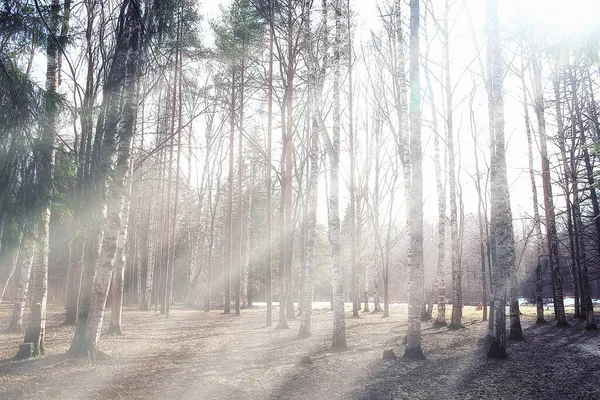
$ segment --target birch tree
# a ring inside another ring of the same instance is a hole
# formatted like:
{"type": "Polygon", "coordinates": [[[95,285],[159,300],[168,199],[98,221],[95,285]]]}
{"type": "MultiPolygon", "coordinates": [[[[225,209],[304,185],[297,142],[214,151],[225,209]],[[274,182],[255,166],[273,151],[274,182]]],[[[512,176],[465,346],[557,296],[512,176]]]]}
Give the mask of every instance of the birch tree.
{"type": "Polygon", "coordinates": [[[411,359],[424,359],[421,343],[421,310],[424,267],[423,260],[423,186],[421,132],[421,116],[420,101],[421,103],[419,64],[420,51],[419,46],[420,9],[419,0],[410,0],[410,153],[411,175],[411,198],[410,207],[412,218],[410,225],[410,252],[411,256],[409,284],[408,325],[406,346],[404,357],[411,359]]]}
{"type": "Polygon", "coordinates": [[[514,245],[512,221],[506,166],[506,154],[504,126],[504,109],[503,86],[504,72],[500,42],[500,27],[498,15],[498,0],[487,0],[486,13],[488,78],[489,82],[488,99],[490,118],[490,169],[491,185],[490,189],[491,207],[491,239],[494,243],[492,259],[494,264],[492,272],[493,298],[493,316],[491,342],[487,355],[492,358],[503,358],[507,357],[506,348],[506,313],[505,308],[506,302],[508,277],[514,261],[514,245]]]}
{"type": "Polygon", "coordinates": [[[52,0],[47,28],[46,51],[46,74],[44,106],[44,114],[40,131],[40,145],[36,150],[38,159],[36,167],[39,215],[35,215],[38,219],[35,223],[35,235],[36,239],[33,264],[31,308],[28,325],[24,339],[24,345],[17,355],[17,359],[32,356],[45,355],[45,332],[48,274],[48,264],[50,225],[51,201],[53,190],[54,166],[54,148],[58,119],[59,56],[59,46],[58,39],[61,20],[60,16],[61,6],[58,0],[52,0]]]}

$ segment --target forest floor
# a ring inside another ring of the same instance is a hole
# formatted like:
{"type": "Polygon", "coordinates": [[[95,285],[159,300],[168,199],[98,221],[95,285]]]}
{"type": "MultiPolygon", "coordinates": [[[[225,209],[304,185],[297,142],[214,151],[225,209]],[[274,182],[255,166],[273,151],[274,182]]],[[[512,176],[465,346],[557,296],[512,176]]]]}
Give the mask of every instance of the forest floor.
{"type": "MultiPolygon", "coordinates": [[[[0,399],[329,399],[600,399],[600,332],[585,330],[579,320],[570,320],[569,328],[557,328],[553,322],[535,326],[535,308],[522,306],[525,342],[510,342],[506,360],[487,360],[485,340],[487,322],[481,322],[481,312],[466,305],[463,315],[464,329],[453,331],[443,328],[434,328],[431,322],[424,322],[422,333],[423,345],[427,359],[423,361],[404,361],[402,343],[406,330],[406,305],[392,305],[389,318],[382,319],[380,314],[360,313],[360,319],[346,319],[348,351],[334,352],[330,349],[332,314],[325,303],[316,303],[313,318],[313,337],[302,340],[296,339],[300,319],[289,321],[290,330],[277,330],[265,327],[265,307],[243,310],[241,316],[223,315],[221,311],[206,312],[175,307],[168,321],[158,313],[128,308],[124,310],[125,337],[102,337],[101,349],[110,356],[92,363],[87,360],[73,359],[65,355],[73,334],[73,328],[61,325],[64,317],[62,307],[49,306],[46,335],[47,355],[37,360],[12,361],[23,335],[0,333],[0,399]],[[400,357],[394,361],[382,361],[382,351],[391,348],[400,357]],[[314,364],[301,366],[300,358],[309,354],[314,364]]],[[[5,330],[10,318],[10,305],[0,305],[0,328],[5,330]]],[[[274,309],[274,324],[278,315],[274,309]]]]}

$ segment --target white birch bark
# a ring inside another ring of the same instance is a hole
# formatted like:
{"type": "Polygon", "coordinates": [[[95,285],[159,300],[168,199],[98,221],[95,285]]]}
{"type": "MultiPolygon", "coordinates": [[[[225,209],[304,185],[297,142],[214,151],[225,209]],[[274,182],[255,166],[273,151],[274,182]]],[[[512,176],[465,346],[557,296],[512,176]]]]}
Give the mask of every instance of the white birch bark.
{"type": "Polygon", "coordinates": [[[493,290],[493,317],[491,342],[488,352],[488,357],[497,358],[506,358],[506,301],[508,277],[514,261],[514,253],[512,223],[506,166],[504,122],[503,82],[504,74],[500,41],[498,10],[498,0],[487,0],[486,15],[486,20],[488,39],[488,70],[490,74],[489,78],[488,103],[490,107],[490,154],[491,165],[490,169],[491,181],[490,195],[491,201],[491,239],[493,243],[493,258],[494,265],[492,278],[493,290]]]}
{"type": "Polygon", "coordinates": [[[421,101],[419,67],[419,28],[420,24],[419,5],[419,0],[410,0],[410,154],[411,176],[411,195],[410,210],[412,219],[410,225],[410,251],[411,257],[409,283],[408,318],[407,339],[404,357],[411,359],[424,359],[421,343],[421,307],[423,295],[423,280],[424,276],[423,253],[423,192],[421,126],[421,112],[420,105],[421,101]]]}
{"type": "Polygon", "coordinates": [[[111,319],[108,331],[108,334],[116,335],[118,336],[123,335],[122,320],[123,297],[124,287],[124,276],[126,264],[125,253],[125,248],[128,238],[128,225],[131,200],[131,190],[132,170],[130,169],[127,180],[125,197],[122,211],[121,224],[117,239],[117,247],[114,264],[112,287],[111,312],[111,319]]]}
{"type": "MultiPolygon", "coordinates": [[[[442,160],[440,154],[440,135],[437,118],[437,112],[435,104],[435,99],[429,73],[429,69],[428,62],[429,58],[430,46],[428,45],[426,51],[425,59],[427,63],[424,69],[424,75],[426,82],[427,92],[431,106],[432,117],[432,125],[434,137],[434,155],[435,173],[438,207],[438,256],[435,282],[437,294],[437,316],[435,322],[435,326],[446,326],[446,307],[445,262],[446,252],[445,248],[446,238],[446,189],[442,176],[442,160]]],[[[425,42],[429,43],[427,32],[426,23],[427,19],[425,19],[425,42]]],[[[447,165],[444,159],[443,166],[447,165]]]]}
{"type": "Polygon", "coordinates": [[[29,285],[35,249],[35,243],[32,237],[28,235],[23,238],[22,245],[22,249],[20,257],[20,264],[19,278],[17,284],[17,291],[10,323],[8,328],[8,332],[15,332],[20,333],[23,328],[23,318],[29,285]]]}
{"type": "Polygon", "coordinates": [[[114,101],[109,105],[105,135],[103,139],[100,171],[105,174],[104,190],[102,208],[105,224],[98,269],[94,278],[90,307],[85,330],[85,349],[90,358],[95,358],[97,354],[105,307],[116,257],[118,236],[121,228],[123,211],[126,195],[126,180],[130,164],[132,139],[137,111],[137,68],[139,63],[141,30],[139,18],[137,14],[137,5],[132,1],[123,4],[124,25],[122,35],[124,42],[116,45],[124,46],[122,51],[116,53],[113,67],[116,73],[115,83],[123,88],[122,110],[120,110],[120,102],[114,101]],[[117,157],[116,165],[112,166],[112,158],[116,151],[117,157]],[[116,116],[122,112],[122,118],[120,125],[116,116]]]}
{"type": "Polygon", "coordinates": [[[449,29],[449,1],[446,0],[445,5],[443,37],[444,37],[444,60],[446,103],[446,120],[448,159],[448,179],[450,202],[451,259],[453,302],[451,321],[450,328],[455,329],[461,328],[462,314],[462,271],[459,257],[460,249],[460,241],[458,229],[457,195],[456,166],[454,144],[452,91],[450,70],[449,29]]]}
{"type": "Polygon", "coordinates": [[[334,0],[333,6],[335,18],[334,65],[333,100],[333,138],[329,154],[330,170],[330,187],[328,223],[329,227],[329,239],[331,246],[331,277],[333,297],[333,306],[334,310],[332,346],[337,349],[346,349],[344,301],[344,293],[341,263],[341,239],[339,205],[339,169],[340,147],[340,119],[341,115],[340,104],[340,60],[341,38],[341,0],[334,0]]]}
{"type": "Polygon", "coordinates": [[[35,237],[36,242],[34,256],[31,311],[27,330],[25,334],[24,343],[32,343],[33,356],[43,355],[45,351],[45,345],[44,341],[46,312],[49,244],[51,201],[53,188],[54,152],[54,143],[57,130],[58,106],[58,88],[60,71],[58,45],[55,39],[58,35],[61,7],[58,0],[52,0],[50,8],[49,34],[47,39],[46,52],[47,56],[46,71],[46,87],[45,106],[41,138],[42,145],[39,151],[37,170],[38,198],[40,213],[36,222],[37,226],[35,237]]]}

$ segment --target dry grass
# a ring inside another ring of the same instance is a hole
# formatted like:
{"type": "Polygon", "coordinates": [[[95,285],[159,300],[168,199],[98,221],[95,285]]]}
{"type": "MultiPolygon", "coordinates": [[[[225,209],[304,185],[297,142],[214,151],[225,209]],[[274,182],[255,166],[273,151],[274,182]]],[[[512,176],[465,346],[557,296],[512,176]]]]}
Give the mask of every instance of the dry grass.
{"type": "MultiPolygon", "coordinates": [[[[0,334],[0,399],[24,398],[37,399],[247,399],[283,398],[306,399],[459,399],[470,398],[535,399],[600,398],[598,356],[600,352],[597,332],[584,330],[580,324],[564,329],[554,328],[551,323],[541,327],[533,326],[535,309],[523,306],[526,342],[510,344],[508,361],[488,360],[485,356],[485,344],[480,340],[486,334],[487,324],[480,322],[481,312],[467,306],[464,310],[464,330],[433,329],[431,322],[424,323],[422,337],[427,360],[418,362],[382,361],[382,350],[392,348],[399,356],[406,327],[406,306],[393,305],[390,318],[361,312],[361,319],[346,319],[348,351],[335,353],[330,350],[331,312],[318,308],[313,315],[313,337],[302,340],[295,339],[300,320],[289,321],[291,330],[275,330],[264,326],[265,312],[263,308],[242,311],[242,317],[226,316],[218,311],[205,312],[175,308],[167,321],[158,313],[126,308],[124,315],[125,337],[103,337],[101,347],[111,358],[93,363],[64,356],[73,334],[73,327],[62,327],[63,313],[61,308],[50,307],[46,335],[47,355],[40,359],[17,362],[11,361],[22,339],[22,335],[0,334]],[[303,366],[299,362],[302,355],[311,355],[313,365],[303,366]]],[[[1,305],[0,310],[0,328],[7,327],[10,315],[9,306],[1,305]]]]}

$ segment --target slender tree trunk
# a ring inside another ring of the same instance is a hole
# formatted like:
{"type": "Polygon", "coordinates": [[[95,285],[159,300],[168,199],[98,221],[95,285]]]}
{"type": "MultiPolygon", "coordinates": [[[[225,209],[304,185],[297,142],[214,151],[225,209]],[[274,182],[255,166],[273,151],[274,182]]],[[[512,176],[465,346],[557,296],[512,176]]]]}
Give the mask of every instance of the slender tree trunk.
{"type": "Polygon", "coordinates": [[[304,338],[310,336],[312,332],[311,328],[312,320],[312,306],[314,290],[314,277],[315,261],[316,239],[316,217],[318,202],[318,187],[319,165],[318,155],[319,151],[319,128],[317,123],[314,123],[311,138],[310,163],[311,163],[309,187],[309,211],[307,223],[306,258],[304,292],[303,306],[301,323],[298,338],[304,338]]]}
{"type": "Polygon", "coordinates": [[[475,112],[473,106],[473,99],[471,99],[470,110],[470,120],[474,146],[475,166],[475,174],[476,172],[475,182],[478,195],[478,204],[477,211],[479,234],[481,270],[482,274],[482,303],[483,315],[482,320],[485,321],[488,319],[487,310],[488,312],[487,285],[486,260],[487,258],[485,249],[486,247],[486,236],[484,233],[484,217],[487,221],[487,215],[483,215],[482,209],[484,208],[482,192],[481,176],[479,166],[479,156],[478,135],[475,128],[475,112]]]}
{"type": "Polygon", "coordinates": [[[252,234],[252,219],[254,196],[254,171],[251,178],[252,182],[248,189],[249,195],[246,224],[246,250],[243,275],[242,290],[242,308],[252,307],[253,295],[252,286],[253,284],[252,269],[254,261],[252,255],[253,250],[252,245],[253,245],[252,234]]]}
{"type": "Polygon", "coordinates": [[[83,208],[85,198],[84,194],[85,180],[89,178],[89,154],[92,150],[90,142],[93,135],[93,114],[91,110],[94,104],[94,65],[95,61],[93,47],[94,3],[86,0],[85,5],[87,18],[86,23],[86,54],[87,62],[86,83],[83,104],[83,111],[80,116],[81,130],[81,137],[78,156],[80,165],[77,171],[76,189],[77,201],[77,207],[74,213],[74,223],[77,234],[72,240],[72,249],[71,260],[66,303],[65,325],[76,325],[78,321],[78,312],[80,296],[84,262],[85,233],[82,221],[86,212],[83,208]]]}
{"type": "Polygon", "coordinates": [[[449,2],[446,0],[445,4],[444,25],[444,59],[445,81],[446,103],[446,118],[448,161],[449,190],[450,202],[451,253],[452,278],[453,294],[453,303],[450,329],[459,329],[462,325],[462,272],[459,258],[460,246],[458,228],[457,205],[456,198],[457,194],[456,171],[453,130],[453,117],[452,90],[450,74],[449,27],[449,2]]]}
{"type": "Polygon", "coordinates": [[[236,296],[235,297],[235,315],[240,316],[240,310],[241,283],[242,271],[242,256],[243,224],[243,200],[242,196],[243,170],[243,118],[244,96],[244,87],[245,67],[243,58],[242,57],[241,68],[240,101],[239,123],[240,127],[238,147],[238,185],[237,192],[238,200],[237,223],[237,244],[236,261],[237,267],[235,283],[236,296]]]}
{"type": "Polygon", "coordinates": [[[423,260],[423,186],[421,138],[421,112],[420,105],[421,101],[419,67],[419,27],[420,23],[419,6],[419,0],[410,0],[410,7],[410,137],[411,190],[411,201],[410,205],[412,220],[410,224],[411,239],[410,250],[411,258],[409,284],[408,319],[407,339],[404,357],[411,359],[424,359],[421,343],[421,310],[424,267],[423,260]]]}
{"type": "MultiPolygon", "coordinates": [[[[596,190],[597,185],[595,181],[594,170],[588,149],[588,145],[586,141],[585,128],[582,116],[583,112],[582,112],[577,93],[577,85],[575,72],[571,70],[569,74],[573,105],[574,110],[581,143],[580,144],[585,166],[586,178],[589,188],[590,198],[591,200],[594,224],[599,239],[600,239],[600,208],[598,197],[596,190]]],[[[595,104],[590,108],[595,114],[595,104]]],[[[600,240],[597,241],[600,247],[600,240]]]]}
{"type": "Polygon", "coordinates": [[[286,126],[285,150],[286,154],[285,161],[285,180],[286,188],[285,192],[284,239],[285,289],[287,312],[287,319],[295,319],[293,296],[292,268],[293,266],[293,246],[294,242],[293,237],[293,207],[292,203],[293,191],[293,130],[294,126],[293,113],[293,106],[295,67],[295,56],[294,43],[292,34],[293,30],[293,24],[292,13],[293,7],[292,0],[288,0],[287,31],[287,45],[288,49],[286,75],[286,115],[287,119],[286,126]]]}
{"type": "MultiPolygon", "coordinates": [[[[586,320],[586,329],[597,329],[593,311],[593,305],[589,280],[588,266],[584,234],[584,225],[581,216],[580,198],[578,192],[578,184],[577,169],[574,164],[572,171],[573,199],[573,210],[574,220],[578,233],[578,258],[580,265],[581,274],[582,310],[582,315],[586,320]]],[[[598,219],[596,191],[594,183],[594,178],[587,146],[583,122],[576,92],[575,80],[572,71],[570,77],[573,107],[575,114],[572,118],[573,124],[573,135],[575,138],[575,127],[579,128],[579,137],[580,141],[579,145],[582,149],[583,154],[586,167],[586,176],[590,191],[595,219],[598,219]]]]}
{"type": "Polygon", "coordinates": [[[312,334],[312,307],[314,292],[314,277],[316,245],[316,216],[318,205],[319,163],[319,137],[324,132],[320,132],[319,120],[320,116],[319,111],[320,103],[318,98],[321,87],[318,83],[316,67],[317,67],[313,45],[310,39],[311,31],[311,10],[309,6],[305,11],[305,33],[308,46],[308,67],[309,79],[308,84],[309,98],[307,130],[310,148],[310,171],[307,177],[307,187],[308,195],[306,207],[308,213],[305,213],[306,221],[305,235],[306,243],[303,271],[303,280],[301,319],[298,338],[306,338],[312,334]],[[314,123],[311,131],[310,127],[310,121],[314,123]]]}
{"type": "Polygon", "coordinates": [[[533,152],[531,126],[529,116],[529,108],[527,105],[527,94],[524,77],[524,65],[522,65],[521,72],[521,81],[523,93],[523,101],[524,113],[528,145],[529,174],[531,183],[532,196],[533,200],[534,226],[536,238],[537,262],[535,273],[536,301],[536,313],[537,315],[536,324],[545,323],[544,314],[542,290],[542,263],[541,259],[543,246],[538,201],[537,187],[533,165],[533,152]]]}
{"type": "Polygon", "coordinates": [[[373,313],[383,312],[380,303],[380,291],[379,291],[384,264],[384,259],[381,253],[382,246],[381,243],[381,230],[379,218],[380,196],[379,192],[380,184],[379,186],[380,177],[381,163],[380,158],[382,146],[381,141],[381,117],[378,110],[376,116],[374,132],[375,138],[375,169],[373,201],[373,228],[375,232],[375,252],[374,269],[373,290],[374,304],[373,313]]]}
{"type": "Polygon", "coordinates": [[[267,266],[266,287],[267,309],[266,326],[272,326],[272,232],[272,210],[271,193],[272,189],[271,176],[272,150],[272,129],[273,107],[273,62],[274,54],[273,50],[274,38],[274,6],[275,0],[269,0],[269,66],[268,99],[268,114],[267,161],[265,172],[266,200],[267,217],[266,222],[267,249],[266,262],[267,266]]]}
{"type": "MultiPolygon", "coordinates": [[[[393,78],[395,94],[395,108],[398,126],[396,140],[396,144],[398,155],[402,164],[405,206],[405,227],[408,237],[411,232],[410,225],[412,221],[411,208],[411,169],[410,150],[409,113],[407,101],[407,91],[405,65],[405,49],[404,20],[401,9],[402,0],[395,0],[393,6],[393,20],[394,29],[392,34],[393,42],[392,46],[393,56],[393,78]]],[[[410,271],[412,258],[411,247],[409,244],[406,259],[407,270],[410,271]]],[[[407,238],[408,243],[412,243],[410,237],[407,238]]]]}
{"type": "Polygon", "coordinates": [[[117,247],[115,259],[115,267],[113,271],[112,284],[111,315],[111,319],[107,334],[119,336],[124,334],[122,326],[122,316],[124,285],[124,277],[126,264],[125,255],[125,246],[128,240],[128,226],[131,204],[131,192],[133,176],[132,177],[133,170],[130,168],[125,196],[121,220],[121,225],[117,239],[117,247]]]}
{"type": "MultiPolygon", "coordinates": [[[[583,299],[583,310],[582,317],[586,319],[586,329],[597,329],[593,311],[593,305],[591,297],[591,291],[589,281],[588,266],[586,251],[585,241],[583,237],[579,237],[578,244],[578,259],[580,264],[583,299]]],[[[584,231],[584,225],[581,217],[580,204],[580,200],[578,190],[578,184],[576,176],[574,172],[573,181],[573,213],[576,226],[580,236],[584,231]]]]}
{"type": "Polygon", "coordinates": [[[353,77],[352,54],[353,50],[352,45],[351,20],[350,5],[350,0],[348,0],[347,7],[348,5],[347,15],[348,33],[348,69],[348,96],[349,118],[349,128],[348,135],[349,139],[350,171],[350,204],[351,226],[351,292],[350,290],[353,307],[352,310],[352,318],[359,318],[358,312],[360,307],[359,292],[357,278],[357,269],[356,254],[357,250],[356,229],[356,193],[355,162],[355,149],[353,105],[353,77]]]}
{"type": "Polygon", "coordinates": [[[15,272],[17,268],[19,256],[21,245],[21,240],[20,238],[16,244],[16,247],[12,251],[12,256],[11,267],[4,286],[0,295],[0,304],[1,304],[7,289],[15,272]]]}
{"type": "Polygon", "coordinates": [[[22,250],[20,253],[20,265],[19,278],[17,284],[17,291],[12,313],[11,320],[8,328],[8,332],[20,333],[23,328],[23,318],[29,285],[35,250],[35,241],[31,236],[31,232],[28,232],[22,240],[22,250]]]}
{"type": "MultiPolygon", "coordinates": [[[[438,256],[436,274],[437,308],[437,314],[435,326],[446,326],[446,292],[445,277],[446,273],[445,266],[445,261],[446,253],[445,249],[446,237],[446,189],[442,177],[442,162],[440,154],[440,136],[437,119],[437,112],[435,104],[435,100],[429,74],[429,64],[423,69],[427,87],[427,92],[431,106],[432,118],[432,123],[434,138],[434,157],[438,207],[438,256]]],[[[427,32],[426,18],[425,21],[425,41],[429,43],[427,32]]],[[[430,50],[428,44],[425,59],[428,63],[430,50]]],[[[444,159],[444,168],[446,163],[444,159]]]]}
{"type": "Polygon", "coordinates": [[[333,6],[335,18],[334,67],[333,98],[333,133],[332,148],[329,155],[330,167],[330,189],[328,226],[329,224],[329,239],[331,246],[331,267],[334,315],[333,320],[333,328],[332,347],[336,349],[346,349],[344,298],[344,289],[341,265],[341,240],[339,206],[339,169],[340,147],[340,119],[341,115],[340,104],[340,61],[341,39],[341,5],[340,0],[334,0],[333,6]]]}
{"type": "MultiPolygon", "coordinates": [[[[60,70],[59,52],[57,39],[59,32],[61,6],[58,0],[52,0],[50,8],[49,33],[46,45],[47,62],[46,67],[46,90],[44,115],[41,130],[41,143],[40,148],[36,150],[38,158],[36,168],[38,191],[37,205],[40,211],[36,221],[37,227],[35,235],[36,239],[34,262],[33,266],[31,308],[29,321],[24,340],[25,344],[30,343],[31,353],[23,353],[19,351],[16,358],[25,358],[29,356],[39,356],[45,354],[45,344],[44,340],[45,332],[47,292],[51,201],[53,188],[54,156],[54,145],[58,119],[58,90],[60,70]]],[[[64,14],[68,18],[68,12],[64,14]]],[[[64,23],[68,25],[68,19],[64,23]]]]}
{"type": "Polygon", "coordinates": [[[288,329],[287,318],[287,309],[286,304],[288,299],[285,292],[286,283],[285,279],[286,273],[286,260],[285,245],[286,235],[285,212],[287,184],[285,182],[287,178],[286,169],[286,161],[287,154],[286,143],[286,127],[285,120],[286,108],[281,106],[281,118],[282,140],[284,143],[284,149],[281,154],[280,169],[280,178],[281,196],[279,205],[278,236],[279,263],[278,280],[279,315],[278,324],[275,329],[288,329]]]}
{"type": "MultiPolygon", "coordinates": [[[[560,95],[560,86],[558,80],[558,71],[554,71],[553,84],[555,96],[555,105],[557,120],[557,136],[558,146],[560,150],[562,166],[563,166],[564,188],[567,216],[567,229],[569,240],[571,260],[571,272],[575,302],[575,318],[581,318],[580,295],[580,285],[578,272],[580,269],[580,263],[581,259],[578,254],[578,250],[575,243],[580,238],[577,234],[577,240],[574,236],[573,216],[574,216],[573,204],[571,201],[571,193],[570,184],[577,185],[577,179],[575,173],[575,180],[571,181],[572,178],[569,164],[567,160],[565,133],[560,95]]],[[[575,187],[573,193],[578,193],[575,187]]]]}
{"type": "Polygon", "coordinates": [[[567,325],[564,307],[562,281],[560,270],[559,247],[559,241],[557,232],[554,203],[550,171],[550,165],[547,148],[547,140],[541,77],[541,66],[538,60],[533,59],[535,97],[535,106],[539,129],[540,141],[540,149],[542,160],[542,174],[544,191],[547,233],[550,258],[550,265],[553,276],[555,297],[554,302],[556,309],[557,326],[563,326],[567,325]]]}
{"type": "Polygon", "coordinates": [[[229,157],[228,195],[226,221],[225,254],[224,287],[225,295],[224,314],[230,314],[231,310],[231,275],[232,253],[232,237],[233,189],[234,150],[235,120],[235,69],[232,70],[231,95],[230,126],[229,157]]]}
{"type": "Polygon", "coordinates": [[[500,42],[500,29],[498,17],[498,0],[488,0],[487,4],[488,68],[490,72],[488,89],[491,123],[490,130],[491,188],[490,192],[491,202],[491,221],[493,248],[492,260],[495,264],[493,269],[492,282],[494,291],[493,320],[491,342],[487,355],[492,358],[503,358],[507,356],[506,349],[506,292],[508,277],[514,261],[514,244],[506,165],[504,123],[503,81],[504,75],[500,42]]]}
{"type": "MultiPolygon", "coordinates": [[[[177,218],[179,198],[181,153],[182,145],[182,120],[183,102],[182,85],[183,77],[182,62],[183,52],[178,49],[176,53],[175,66],[179,73],[175,75],[179,77],[174,81],[174,85],[177,89],[178,97],[177,105],[176,109],[178,114],[177,117],[178,121],[177,134],[177,154],[176,163],[174,203],[173,208],[171,241],[170,246],[170,256],[168,264],[166,294],[166,304],[165,317],[169,319],[172,298],[173,280],[175,265],[175,247],[177,231],[177,218]]],[[[183,34],[181,10],[180,9],[178,19],[179,17],[178,47],[180,39],[183,34]]]]}

